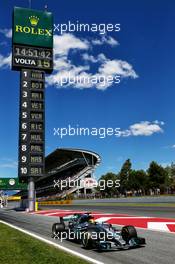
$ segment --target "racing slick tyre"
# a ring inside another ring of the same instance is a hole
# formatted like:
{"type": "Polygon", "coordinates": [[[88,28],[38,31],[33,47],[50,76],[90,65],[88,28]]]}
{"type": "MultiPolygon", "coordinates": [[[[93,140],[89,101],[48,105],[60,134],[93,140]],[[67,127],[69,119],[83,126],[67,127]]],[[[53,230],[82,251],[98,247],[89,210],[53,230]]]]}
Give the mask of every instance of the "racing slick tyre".
{"type": "Polygon", "coordinates": [[[92,233],[95,231],[93,230],[89,230],[87,231],[82,234],[82,237],[81,242],[84,248],[86,249],[90,249],[94,248],[94,244],[92,236],[92,233]]]}
{"type": "Polygon", "coordinates": [[[122,238],[127,242],[130,242],[128,241],[132,238],[136,238],[137,236],[137,232],[134,226],[124,226],[121,231],[122,238]]]}
{"type": "Polygon", "coordinates": [[[56,236],[65,230],[65,225],[62,223],[54,223],[52,227],[52,237],[55,237],[56,236]]]}

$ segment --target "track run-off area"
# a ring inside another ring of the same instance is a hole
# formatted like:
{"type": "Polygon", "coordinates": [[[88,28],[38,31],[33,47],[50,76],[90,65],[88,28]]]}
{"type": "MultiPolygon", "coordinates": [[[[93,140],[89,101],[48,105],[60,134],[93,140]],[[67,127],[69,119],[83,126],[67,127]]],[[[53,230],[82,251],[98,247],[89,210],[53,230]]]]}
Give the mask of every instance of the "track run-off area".
{"type": "MultiPolygon", "coordinates": [[[[152,230],[156,231],[160,231],[173,232],[175,235],[175,219],[163,218],[150,217],[142,216],[136,216],[124,214],[105,213],[101,212],[91,212],[92,215],[97,222],[107,222],[114,225],[132,225],[136,227],[137,228],[143,228],[152,230]]],[[[54,209],[50,210],[43,210],[30,214],[34,214],[48,216],[63,217],[71,215],[77,213],[85,213],[88,211],[76,210],[72,210],[66,209],[68,210],[54,209]]]]}

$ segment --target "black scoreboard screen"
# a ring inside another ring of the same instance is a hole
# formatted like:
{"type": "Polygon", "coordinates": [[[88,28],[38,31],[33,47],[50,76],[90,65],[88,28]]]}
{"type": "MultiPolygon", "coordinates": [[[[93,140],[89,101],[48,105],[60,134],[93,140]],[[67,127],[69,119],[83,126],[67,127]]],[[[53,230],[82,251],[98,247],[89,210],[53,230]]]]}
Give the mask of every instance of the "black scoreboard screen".
{"type": "Polygon", "coordinates": [[[20,115],[19,138],[19,177],[21,181],[25,181],[29,177],[43,176],[44,172],[44,163],[45,151],[44,147],[45,137],[45,102],[44,81],[45,79],[44,72],[40,71],[33,70],[27,69],[23,69],[21,72],[21,79],[20,102],[20,115]]]}
{"type": "Polygon", "coordinates": [[[12,62],[12,69],[17,70],[21,70],[21,68],[29,68],[38,70],[42,70],[48,73],[52,72],[53,68],[53,49],[49,48],[31,47],[33,46],[24,46],[15,44],[13,45],[12,62]]]}

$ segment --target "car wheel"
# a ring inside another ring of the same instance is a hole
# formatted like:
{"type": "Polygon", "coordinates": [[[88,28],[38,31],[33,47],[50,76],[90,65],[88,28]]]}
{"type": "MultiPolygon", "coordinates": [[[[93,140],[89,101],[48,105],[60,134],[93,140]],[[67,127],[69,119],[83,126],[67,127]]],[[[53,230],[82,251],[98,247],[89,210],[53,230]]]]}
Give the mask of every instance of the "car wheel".
{"type": "Polygon", "coordinates": [[[93,246],[92,231],[87,231],[82,234],[82,239],[81,240],[82,244],[85,249],[91,249],[95,246],[93,246]]]}
{"type": "Polygon", "coordinates": [[[62,223],[54,223],[52,227],[52,236],[57,235],[62,232],[65,231],[65,225],[62,223]]]}
{"type": "Polygon", "coordinates": [[[134,226],[124,226],[122,229],[121,234],[122,238],[127,242],[132,238],[136,238],[137,236],[137,232],[134,226]]]}

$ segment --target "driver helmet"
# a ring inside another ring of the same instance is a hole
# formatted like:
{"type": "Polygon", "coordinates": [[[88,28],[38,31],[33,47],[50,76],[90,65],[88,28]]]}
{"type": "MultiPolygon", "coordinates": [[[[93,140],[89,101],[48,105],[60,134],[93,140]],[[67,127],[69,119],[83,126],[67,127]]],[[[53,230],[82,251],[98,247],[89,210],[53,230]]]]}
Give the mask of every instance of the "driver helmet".
{"type": "Polygon", "coordinates": [[[89,223],[94,224],[95,224],[95,222],[94,218],[90,218],[92,219],[89,219],[89,223]]]}

